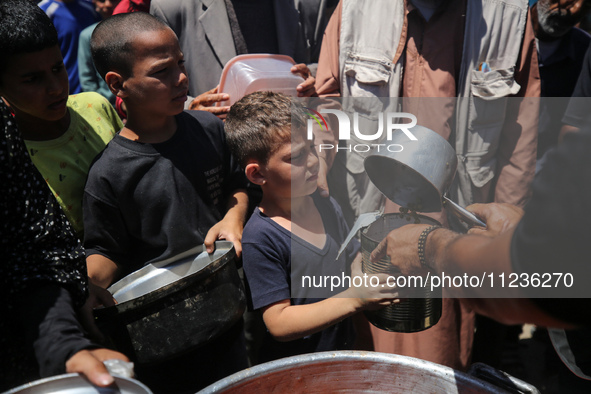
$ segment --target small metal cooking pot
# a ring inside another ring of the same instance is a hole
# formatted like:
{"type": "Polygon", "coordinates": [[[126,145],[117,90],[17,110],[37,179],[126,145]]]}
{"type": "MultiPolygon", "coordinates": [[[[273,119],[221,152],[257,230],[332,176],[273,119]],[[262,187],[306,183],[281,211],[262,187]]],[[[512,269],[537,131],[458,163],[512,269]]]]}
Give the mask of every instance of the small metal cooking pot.
{"type": "Polygon", "coordinates": [[[218,241],[214,253],[208,254],[202,245],[165,261],[148,265],[123,278],[108,289],[118,301],[117,305],[94,310],[97,324],[106,336],[111,339],[118,349],[127,355],[135,362],[143,365],[162,361],[184,353],[206,343],[226,331],[242,317],[246,307],[245,292],[234,261],[235,252],[232,242],[218,241]]]}
{"type": "MultiPolygon", "coordinates": [[[[422,287],[400,289],[404,294],[401,302],[376,310],[368,310],[364,311],[367,318],[372,324],[379,328],[387,331],[409,333],[421,331],[431,327],[439,321],[442,313],[441,287],[432,290],[429,282],[422,287]]],[[[393,213],[384,215],[368,226],[361,230],[362,269],[364,273],[372,274],[383,273],[396,277],[402,276],[400,270],[391,264],[387,255],[373,264],[370,260],[371,253],[390,231],[413,222],[409,222],[410,215],[393,213]]],[[[434,225],[441,225],[435,220],[423,215],[415,215],[412,220],[425,224],[434,225]]]]}
{"type": "Polygon", "coordinates": [[[486,227],[485,223],[480,220],[474,215],[445,196],[454,178],[457,167],[457,157],[454,149],[445,139],[433,131],[423,126],[416,126],[409,129],[418,140],[410,140],[404,133],[395,133],[392,137],[391,143],[402,146],[402,150],[398,152],[391,152],[387,149],[378,151],[365,158],[364,167],[370,179],[381,192],[392,201],[402,206],[418,212],[436,212],[441,211],[443,205],[459,218],[471,226],[479,226],[486,227]]]}

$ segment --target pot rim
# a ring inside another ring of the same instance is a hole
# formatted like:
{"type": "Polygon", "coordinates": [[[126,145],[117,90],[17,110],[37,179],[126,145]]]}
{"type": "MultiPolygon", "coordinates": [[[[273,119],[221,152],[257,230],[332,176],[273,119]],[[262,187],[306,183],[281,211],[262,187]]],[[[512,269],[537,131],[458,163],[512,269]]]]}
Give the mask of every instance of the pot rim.
{"type": "Polygon", "coordinates": [[[230,391],[239,387],[246,382],[269,375],[274,374],[302,366],[307,366],[345,361],[364,361],[378,364],[403,365],[442,379],[453,380],[459,385],[463,383],[481,392],[500,393],[508,392],[498,386],[463,372],[445,366],[421,359],[401,355],[367,351],[332,351],[306,354],[283,358],[255,366],[236,373],[218,381],[201,390],[196,394],[211,394],[230,391]]]}
{"type": "MultiPolygon", "coordinates": [[[[232,261],[235,255],[235,250],[232,242],[228,241],[215,241],[216,250],[228,248],[225,253],[209,263],[199,270],[141,296],[111,306],[94,309],[94,314],[98,317],[124,313],[128,311],[138,311],[165,297],[182,291],[197,280],[210,276],[224,267],[228,262],[232,261]]],[[[196,256],[202,253],[205,249],[205,245],[200,245],[196,247],[171,258],[145,266],[121,279],[109,287],[108,289],[112,294],[116,292],[126,278],[132,275],[140,277],[142,271],[149,272],[157,268],[162,268],[167,266],[182,258],[188,257],[192,255],[196,256]]]]}
{"type": "MultiPolygon", "coordinates": [[[[67,373],[48,377],[32,381],[13,388],[4,394],[15,394],[43,389],[43,386],[57,382],[63,381],[64,387],[59,390],[67,390],[71,393],[84,393],[93,388],[92,392],[112,392],[108,388],[100,389],[93,385],[78,373],[67,373]]],[[[152,391],[140,381],[115,374],[112,374],[119,386],[118,390],[112,389],[113,393],[130,394],[152,394],[152,391]],[[130,387],[121,387],[122,384],[130,387]]],[[[35,391],[38,393],[44,392],[42,391],[35,391]]]]}

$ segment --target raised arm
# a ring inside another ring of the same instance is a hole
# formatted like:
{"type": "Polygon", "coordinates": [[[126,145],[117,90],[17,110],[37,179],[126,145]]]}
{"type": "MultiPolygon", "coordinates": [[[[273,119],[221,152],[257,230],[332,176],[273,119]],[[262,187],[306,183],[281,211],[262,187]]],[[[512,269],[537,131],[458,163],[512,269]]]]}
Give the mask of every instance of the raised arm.
{"type": "MultiPolygon", "coordinates": [[[[323,330],[362,310],[371,309],[376,309],[399,302],[397,288],[386,285],[387,275],[375,275],[381,280],[376,287],[352,287],[333,297],[315,303],[302,305],[292,305],[289,299],[282,300],[263,308],[263,319],[269,331],[277,341],[288,341],[301,338],[323,330]]],[[[361,255],[358,254],[352,266],[352,276],[362,276],[361,269],[361,255]]]]}
{"type": "Polygon", "coordinates": [[[204,241],[208,253],[214,252],[214,242],[219,239],[224,239],[232,242],[236,251],[237,257],[241,257],[242,247],[241,243],[243,230],[248,208],[248,196],[246,190],[242,189],[237,189],[230,198],[228,204],[228,209],[223,219],[212,227],[208,232],[204,241]]]}
{"type": "MultiPolygon", "coordinates": [[[[381,242],[372,254],[372,259],[379,259],[386,252],[394,266],[398,266],[404,274],[415,274],[422,271],[430,270],[437,274],[444,273],[450,277],[467,275],[481,277],[483,273],[496,277],[500,274],[507,276],[513,272],[511,258],[511,244],[516,225],[523,214],[520,209],[508,204],[476,204],[469,209],[487,222],[488,230],[476,229],[470,234],[464,235],[442,228],[429,232],[425,244],[425,264],[421,264],[418,254],[419,237],[428,225],[407,225],[393,231],[381,242]]],[[[449,296],[461,298],[463,303],[479,313],[490,317],[505,324],[532,323],[543,326],[562,327],[573,327],[567,323],[554,318],[543,311],[539,307],[517,288],[506,288],[502,298],[491,298],[491,287],[464,286],[447,288],[449,296]]]]}

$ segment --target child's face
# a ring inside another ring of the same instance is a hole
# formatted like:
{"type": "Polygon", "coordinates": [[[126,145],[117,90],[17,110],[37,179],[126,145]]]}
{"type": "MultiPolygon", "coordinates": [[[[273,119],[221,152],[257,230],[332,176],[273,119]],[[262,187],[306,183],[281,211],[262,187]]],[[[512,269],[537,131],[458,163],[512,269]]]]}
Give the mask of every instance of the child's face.
{"type": "Polygon", "coordinates": [[[66,106],[69,92],[68,76],[59,47],[56,46],[35,52],[12,55],[5,72],[0,76],[0,94],[10,105],[18,118],[24,119],[48,121],[57,121],[63,118],[67,112],[66,106]]]}
{"type": "Polygon", "coordinates": [[[168,116],[175,115],[183,111],[188,91],[188,80],[184,64],[183,54],[180,49],[176,36],[172,30],[168,29],[146,32],[142,33],[135,38],[133,44],[133,51],[134,63],[132,69],[132,75],[123,82],[126,97],[124,97],[128,111],[134,107],[140,108],[143,114],[168,116]]]}
{"type": "Polygon", "coordinates": [[[317,184],[319,164],[317,153],[312,141],[306,140],[302,134],[293,135],[291,143],[285,143],[274,153],[270,157],[265,168],[266,174],[266,182],[269,189],[278,196],[285,198],[293,198],[305,196],[312,194],[317,189],[317,184]]]}

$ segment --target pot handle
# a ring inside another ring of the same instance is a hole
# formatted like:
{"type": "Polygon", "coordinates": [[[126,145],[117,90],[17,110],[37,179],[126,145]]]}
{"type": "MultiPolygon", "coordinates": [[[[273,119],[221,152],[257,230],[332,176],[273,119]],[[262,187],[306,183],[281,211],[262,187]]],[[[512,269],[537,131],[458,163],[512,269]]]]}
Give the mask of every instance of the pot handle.
{"type": "Polygon", "coordinates": [[[468,370],[468,374],[474,377],[487,382],[509,393],[516,394],[540,394],[539,390],[532,385],[514,377],[502,371],[496,369],[486,364],[477,362],[471,365],[470,369],[468,370]]]}
{"type": "Polygon", "coordinates": [[[478,226],[482,227],[486,229],[487,225],[472,213],[459,205],[450,199],[446,196],[443,196],[443,206],[450,210],[453,214],[466,223],[471,227],[478,226]]]}

